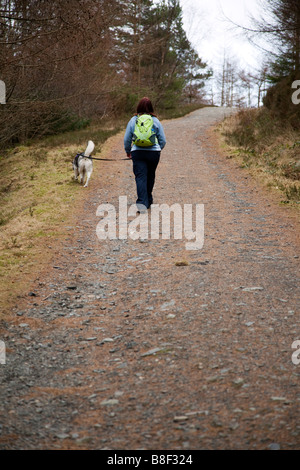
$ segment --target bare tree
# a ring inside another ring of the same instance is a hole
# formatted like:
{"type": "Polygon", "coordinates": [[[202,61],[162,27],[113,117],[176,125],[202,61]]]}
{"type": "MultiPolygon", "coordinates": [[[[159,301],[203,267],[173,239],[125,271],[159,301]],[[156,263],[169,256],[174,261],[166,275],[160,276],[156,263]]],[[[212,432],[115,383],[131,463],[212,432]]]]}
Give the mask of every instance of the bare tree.
{"type": "Polygon", "coordinates": [[[1,78],[7,85],[7,105],[1,108],[1,131],[0,142],[9,141],[13,142],[37,134],[49,132],[53,126],[63,128],[64,123],[72,125],[75,113],[80,119],[89,116],[94,112],[100,114],[104,111],[110,91],[114,85],[112,70],[108,64],[113,40],[110,29],[118,3],[114,0],[109,5],[103,0],[67,0],[63,2],[56,0],[51,2],[44,0],[0,0],[0,62],[1,78]]]}
{"type": "Polygon", "coordinates": [[[222,68],[220,72],[216,75],[220,98],[220,105],[222,106],[231,107],[236,105],[240,100],[238,89],[238,78],[239,80],[237,62],[235,59],[227,57],[224,53],[222,68]]]}

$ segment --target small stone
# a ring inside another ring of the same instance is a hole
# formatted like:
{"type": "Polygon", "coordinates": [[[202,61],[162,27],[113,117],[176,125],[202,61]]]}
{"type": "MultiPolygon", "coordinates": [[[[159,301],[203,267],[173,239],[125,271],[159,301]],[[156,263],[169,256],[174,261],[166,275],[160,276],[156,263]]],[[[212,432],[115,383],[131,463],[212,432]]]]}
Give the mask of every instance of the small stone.
{"type": "Polygon", "coordinates": [[[286,398],[284,397],[278,397],[275,396],[271,397],[271,400],[274,401],[286,401],[286,398]]]}
{"type": "Polygon", "coordinates": [[[175,301],[173,300],[169,301],[171,302],[166,302],[161,306],[161,310],[164,310],[162,311],[169,309],[169,308],[174,306],[175,305],[175,301]]]}
{"type": "Polygon", "coordinates": [[[157,347],[158,348],[154,348],[142,354],[141,357],[144,357],[152,355],[163,350],[163,348],[157,347]]]}
{"type": "Polygon", "coordinates": [[[229,368],[225,368],[220,371],[222,376],[223,375],[224,375],[231,371],[231,369],[229,368]]]}
{"type": "Polygon", "coordinates": [[[238,429],[239,428],[239,424],[236,422],[232,422],[229,427],[230,429],[230,430],[234,431],[238,429]]]}
{"type": "Polygon", "coordinates": [[[246,288],[241,289],[245,292],[250,292],[261,291],[265,289],[262,287],[249,287],[247,288],[246,288]]]}
{"type": "Polygon", "coordinates": [[[280,450],[280,448],[281,448],[279,444],[275,443],[273,443],[268,446],[270,450],[280,450]]]}
{"type": "Polygon", "coordinates": [[[212,426],[219,427],[223,427],[223,425],[221,421],[216,417],[214,417],[213,420],[212,424],[214,425],[212,426]]]}
{"type": "Polygon", "coordinates": [[[188,419],[188,417],[186,416],[176,416],[178,417],[174,417],[174,422],[180,422],[187,421],[188,419]]]}
{"type": "Polygon", "coordinates": [[[233,383],[236,387],[240,387],[244,384],[244,380],[241,378],[237,378],[237,379],[233,381],[233,383]]]}
{"type": "Polygon", "coordinates": [[[115,399],[108,399],[103,401],[99,404],[102,406],[113,406],[119,404],[119,400],[115,399]]]}
{"type": "Polygon", "coordinates": [[[216,382],[221,379],[223,378],[218,375],[214,375],[216,376],[212,376],[207,378],[207,382],[212,383],[216,382]]]}
{"type": "Polygon", "coordinates": [[[61,440],[66,439],[70,436],[68,434],[62,433],[61,434],[57,434],[57,436],[55,436],[59,439],[63,439],[61,440]]]}
{"type": "Polygon", "coordinates": [[[97,394],[93,394],[89,396],[88,399],[91,400],[97,397],[97,394]]]}

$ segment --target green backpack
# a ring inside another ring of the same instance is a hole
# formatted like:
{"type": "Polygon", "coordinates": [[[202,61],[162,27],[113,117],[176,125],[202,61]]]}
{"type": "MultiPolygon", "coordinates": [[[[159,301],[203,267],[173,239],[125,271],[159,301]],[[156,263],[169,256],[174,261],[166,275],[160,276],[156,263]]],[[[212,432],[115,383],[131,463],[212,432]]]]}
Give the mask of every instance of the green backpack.
{"type": "Polygon", "coordinates": [[[155,145],[157,142],[155,131],[153,127],[153,119],[151,115],[147,114],[143,114],[138,116],[135,126],[133,137],[133,142],[136,146],[143,147],[147,147],[155,145]]]}

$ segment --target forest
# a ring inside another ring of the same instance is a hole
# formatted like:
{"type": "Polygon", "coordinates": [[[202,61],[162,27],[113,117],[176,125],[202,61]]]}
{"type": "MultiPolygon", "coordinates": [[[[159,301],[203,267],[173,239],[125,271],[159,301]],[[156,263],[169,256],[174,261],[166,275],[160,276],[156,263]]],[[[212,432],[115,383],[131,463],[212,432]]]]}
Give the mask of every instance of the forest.
{"type": "Polygon", "coordinates": [[[180,103],[190,103],[197,99],[199,92],[212,73],[191,45],[183,28],[182,11],[178,0],[109,0],[52,0],[0,0],[0,79],[6,84],[6,105],[1,107],[0,147],[22,142],[29,138],[82,128],[92,120],[132,112],[139,96],[149,95],[159,110],[174,108],[180,103]]]}

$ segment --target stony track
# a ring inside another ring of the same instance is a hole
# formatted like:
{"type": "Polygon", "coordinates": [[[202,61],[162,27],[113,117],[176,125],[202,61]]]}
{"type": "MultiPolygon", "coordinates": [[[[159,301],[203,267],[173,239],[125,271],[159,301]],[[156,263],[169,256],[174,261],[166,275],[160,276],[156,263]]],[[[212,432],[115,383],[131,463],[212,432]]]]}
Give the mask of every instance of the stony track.
{"type": "MultiPolygon", "coordinates": [[[[267,192],[234,162],[217,151],[210,128],[226,115],[226,109],[205,108],[183,118],[163,122],[168,142],[158,167],[154,196],[156,204],[204,205],[204,247],[198,250],[186,250],[186,239],[175,239],[172,233],[169,239],[131,239],[99,240],[95,233],[100,217],[95,214],[100,204],[109,203],[118,209],[119,196],[128,196],[128,207],[135,202],[135,185],[130,161],[95,162],[90,187],[83,190],[83,204],[74,210],[74,224],[67,227],[69,235],[63,242],[57,241],[52,262],[31,287],[32,291],[15,309],[12,316],[2,323],[0,335],[6,346],[6,364],[0,364],[1,390],[0,417],[0,449],[106,449],[139,450],[264,449],[300,449],[299,404],[300,366],[292,362],[292,343],[300,338],[299,299],[299,221],[293,211],[281,206],[273,194],[267,192]]],[[[108,142],[107,158],[124,158],[122,135],[118,135],[108,142]]]]}

